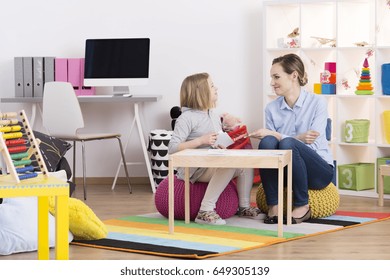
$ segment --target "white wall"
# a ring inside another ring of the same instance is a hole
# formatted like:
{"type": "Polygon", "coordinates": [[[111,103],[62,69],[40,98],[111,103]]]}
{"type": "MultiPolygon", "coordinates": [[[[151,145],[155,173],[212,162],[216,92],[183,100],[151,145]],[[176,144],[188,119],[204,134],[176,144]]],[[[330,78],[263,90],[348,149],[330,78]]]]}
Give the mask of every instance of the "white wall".
{"type": "MultiPolygon", "coordinates": [[[[150,80],[149,85],[133,88],[133,94],[161,94],[164,98],[159,102],[144,105],[145,130],[159,129],[170,129],[169,109],[179,103],[179,89],[183,78],[196,72],[209,72],[219,90],[220,99],[218,109],[241,117],[251,130],[259,128],[262,123],[261,73],[262,33],[262,1],[258,0],[107,0],[76,0],[60,1],[39,0],[9,1],[3,6],[0,21],[0,97],[14,97],[14,82],[13,57],[20,56],[84,57],[84,39],[91,38],[139,37],[151,37],[150,80]]],[[[87,129],[118,130],[127,138],[133,112],[129,104],[82,104],[87,129]]],[[[88,176],[99,177],[109,177],[115,174],[119,156],[116,144],[106,145],[102,142],[87,144],[88,176]]],[[[143,160],[137,133],[133,133],[126,155],[129,160],[143,160]]],[[[2,103],[0,108],[3,112],[25,109],[28,114],[31,107],[26,104],[2,103]]],[[[131,176],[147,176],[146,169],[143,165],[132,169],[131,176]]],[[[40,116],[34,129],[43,131],[40,116]]],[[[66,157],[71,160],[71,152],[66,157]]]]}

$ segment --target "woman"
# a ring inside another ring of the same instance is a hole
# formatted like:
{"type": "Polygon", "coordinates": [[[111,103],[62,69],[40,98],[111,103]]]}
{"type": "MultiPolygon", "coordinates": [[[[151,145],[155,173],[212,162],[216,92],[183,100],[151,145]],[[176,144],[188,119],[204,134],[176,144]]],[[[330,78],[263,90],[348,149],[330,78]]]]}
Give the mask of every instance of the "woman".
{"type": "MultiPolygon", "coordinates": [[[[271,149],[292,150],[293,205],[292,218],[292,223],[300,223],[311,218],[311,212],[308,202],[308,188],[319,190],[325,188],[332,180],[334,171],[333,160],[326,137],[326,128],[328,116],[326,100],[320,96],[306,91],[302,88],[307,82],[307,77],[302,60],[296,54],[287,54],[273,60],[270,72],[271,78],[271,86],[278,97],[266,106],[265,111],[266,128],[260,129],[249,134],[249,136],[260,139],[259,149],[271,149]]],[[[266,197],[266,201],[269,208],[265,223],[277,223],[278,189],[278,178],[276,170],[268,169],[259,169],[266,197]]]]}
{"type": "MultiPolygon", "coordinates": [[[[214,111],[218,98],[217,89],[214,85],[210,77],[207,73],[198,73],[185,78],[182,84],[180,94],[180,104],[182,112],[176,121],[172,137],[169,143],[169,154],[186,149],[209,149],[215,146],[218,134],[222,129],[221,119],[214,111]]],[[[261,218],[259,208],[250,207],[250,195],[253,183],[253,169],[207,168],[190,168],[190,182],[208,182],[208,186],[201,204],[199,212],[195,220],[195,223],[215,225],[221,225],[227,223],[215,211],[217,200],[232,178],[237,178],[237,188],[239,199],[239,203],[238,216],[257,219],[261,218]]],[[[180,179],[184,180],[184,168],[178,168],[176,176],[180,179]]]]}

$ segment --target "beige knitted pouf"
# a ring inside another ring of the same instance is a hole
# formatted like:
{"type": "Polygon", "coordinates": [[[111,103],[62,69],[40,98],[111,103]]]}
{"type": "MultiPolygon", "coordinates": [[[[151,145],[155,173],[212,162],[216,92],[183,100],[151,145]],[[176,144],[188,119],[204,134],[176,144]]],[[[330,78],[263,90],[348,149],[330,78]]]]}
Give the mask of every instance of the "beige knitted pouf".
{"type": "MultiPolygon", "coordinates": [[[[327,187],[321,190],[313,190],[309,189],[309,204],[311,208],[312,218],[320,218],[329,216],[335,213],[339,206],[340,199],[338,191],[336,187],[332,182],[327,187]]],[[[262,184],[260,184],[256,195],[256,201],[259,208],[262,212],[267,213],[268,211],[268,207],[266,203],[266,199],[262,184]]],[[[284,195],[284,210],[286,210],[286,189],[284,195]]]]}

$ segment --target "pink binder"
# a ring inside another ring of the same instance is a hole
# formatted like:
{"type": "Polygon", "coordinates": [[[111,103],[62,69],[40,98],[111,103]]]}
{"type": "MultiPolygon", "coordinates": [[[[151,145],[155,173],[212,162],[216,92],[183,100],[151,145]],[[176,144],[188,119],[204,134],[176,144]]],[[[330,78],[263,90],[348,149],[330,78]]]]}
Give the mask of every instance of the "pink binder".
{"type": "Polygon", "coordinates": [[[66,82],[68,81],[68,60],[65,58],[55,58],[55,81],[59,81],[66,82]]]}
{"type": "Polygon", "coordinates": [[[82,85],[81,80],[81,69],[80,65],[81,63],[81,59],[79,58],[68,58],[68,82],[70,82],[75,90],[79,90],[80,89],[82,85]]]}
{"type": "Polygon", "coordinates": [[[55,81],[60,81],[67,82],[71,83],[75,91],[76,95],[95,95],[95,87],[84,87],[83,83],[84,81],[84,58],[55,58],[55,81]]]}

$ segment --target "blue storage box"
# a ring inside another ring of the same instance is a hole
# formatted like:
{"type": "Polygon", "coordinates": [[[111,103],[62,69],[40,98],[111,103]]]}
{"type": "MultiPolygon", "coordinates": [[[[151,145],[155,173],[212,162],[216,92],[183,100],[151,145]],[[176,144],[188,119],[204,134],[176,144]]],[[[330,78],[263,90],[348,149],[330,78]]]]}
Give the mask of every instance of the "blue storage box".
{"type": "Polygon", "coordinates": [[[336,85],[334,84],[321,84],[321,90],[322,94],[335,94],[336,92],[336,85]]]}
{"type": "Polygon", "coordinates": [[[388,64],[382,64],[382,74],[381,79],[382,87],[382,91],[384,95],[390,95],[390,63],[386,63],[388,64]]]}

